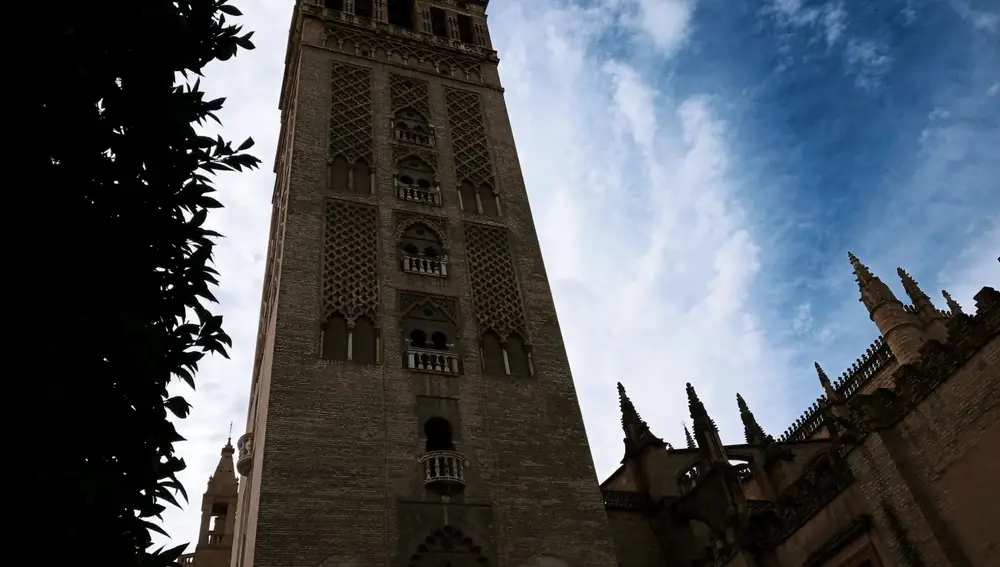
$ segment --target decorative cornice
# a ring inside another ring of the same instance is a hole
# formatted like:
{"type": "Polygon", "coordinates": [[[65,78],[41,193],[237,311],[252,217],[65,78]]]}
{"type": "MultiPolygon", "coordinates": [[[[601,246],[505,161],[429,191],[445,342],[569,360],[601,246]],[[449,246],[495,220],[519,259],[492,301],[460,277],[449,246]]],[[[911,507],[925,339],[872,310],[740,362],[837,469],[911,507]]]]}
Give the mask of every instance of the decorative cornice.
{"type": "Polygon", "coordinates": [[[386,41],[399,43],[416,49],[435,50],[447,55],[456,56],[478,61],[495,63],[499,61],[496,51],[488,48],[430,34],[411,30],[385,22],[370,19],[343,12],[325,9],[321,6],[306,4],[303,8],[304,13],[323,18],[331,26],[369,33],[372,37],[386,41]]]}

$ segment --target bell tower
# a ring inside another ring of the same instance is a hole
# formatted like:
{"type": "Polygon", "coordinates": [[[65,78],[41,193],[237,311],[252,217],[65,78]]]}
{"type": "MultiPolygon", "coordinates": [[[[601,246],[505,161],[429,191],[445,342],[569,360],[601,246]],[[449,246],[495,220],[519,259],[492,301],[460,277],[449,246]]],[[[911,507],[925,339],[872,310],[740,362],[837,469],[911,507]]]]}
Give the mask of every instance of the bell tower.
{"type": "Polygon", "coordinates": [[[471,567],[611,567],[617,561],[519,165],[486,21],[487,0],[298,0],[293,10],[280,103],[282,123],[276,161],[269,248],[246,434],[237,442],[240,491],[232,566],[471,567]]]}

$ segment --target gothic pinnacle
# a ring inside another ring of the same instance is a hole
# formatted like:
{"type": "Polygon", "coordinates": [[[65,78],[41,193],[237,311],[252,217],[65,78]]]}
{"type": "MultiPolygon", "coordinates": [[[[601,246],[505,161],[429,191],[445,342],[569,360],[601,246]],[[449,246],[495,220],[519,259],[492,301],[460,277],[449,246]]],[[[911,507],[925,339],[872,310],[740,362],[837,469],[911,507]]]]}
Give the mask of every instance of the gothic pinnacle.
{"type": "Polygon", "coordinates": [[[736,395],[737,401],[741,416],[752,415],[747,404],[741,394],[737,393],[736,395]]]}
{"type": "Polygon", "coordinates": [[[628,397],[623,385],[619,381],[617,385],[621,412],[621,421],[623,430],[625,434],[626,454],[636,454],[649,444],[663,446],[662,440],[653,435],[647,424],[639,415],[631,401],[628,397]]]}
{"type": "Polygon", "coordinates": [[[697,419],[701,417],[708,417],[707,412],[691,383],[686,383],[686,391],[688,399],[689,408],[692,418],[697,419]]]}
{"type": "Polygon", "coordinates": [[[686,388],[690,412],[696,432],[698,431],[700,425],[706,425],[711,429],[717,431],[716,425],[707,412],[706,408],[699,398],[691,383],[687,383],[686,388]]]}
{"type": "Polygon", "coordinates": [[[826,394],[827,398],[830,402],[839,401],[839,395],[836,391],[827,375],[818,362],[814,362],[815,368],[822,386],[826,394]]]}
{"type": "Polygon", "coordinates": [[[748,443],[753,444],[763,443],[766,437],[761,427],[757,422],[753,414],[749,408],[741,394],[737,393],[737,403],[740,411],[741,419],[744,425],[746,439],[748,443]]]}
{"type": "Polygon", "coordinates": [[[859,259],[852,253],[848,250],[848,257],[859,284],[862,284],[875,278],[873,275],[868,268],[868,267],[861,263],[859,259]]]}
{"type": "Polygon", "coordinates": [[[622,426],[626,434],[630,434],[629,426],[638,427],[641,422],[645,426],[628,396],[622,383],[618,381],[617,385],[621,415],[622,426]]]}
{"type": "Polygon", "coordinates": [[[911,300],[912,304],[916,307],[918,303],[925,302],[930,305],[931,303],[929,298],[920,288],[916,281],[904,270],[900,267],[897,268],[897,273],[901,280],[905,291],[911,300]]]}
{"type": "Polygon", "coordinates": [[[945,290],[942,290],[942,294],[946,301],[948,307],[952,315],[960,315],[964,313],[959,303],[953,299],[949,292],[945,290]]]}
{"type": "Polygon", "coordinates": [[[696,445],[694,440],[690,432],[685,423],[681,422],[684,430],[687,448],[690,449],[695,449],[696,445]]]}

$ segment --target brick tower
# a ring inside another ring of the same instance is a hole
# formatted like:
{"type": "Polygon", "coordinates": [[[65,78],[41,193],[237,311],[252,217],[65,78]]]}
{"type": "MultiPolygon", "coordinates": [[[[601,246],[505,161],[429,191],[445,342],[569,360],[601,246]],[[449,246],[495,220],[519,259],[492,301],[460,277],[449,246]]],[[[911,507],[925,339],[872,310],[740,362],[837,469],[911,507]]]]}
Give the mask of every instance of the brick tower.
{"type": "Polygon", "coordinates": [[[206,567],[227,567],[231,561],[231,551],[233,546],[238,494],[238,482],[233,465],[234,448],[228,440],[221,452],[220,459],[215,471],[209,478],[206,490],[202,496],[201,517],[198,541],[193,552],[182,557],[181,564],[185,566],[206,567]]]}
{"type": "Polygon", "coordinates": [[[272,222],[247,431],[237,444],[241,486],[233,560],[234,567],[321,566],[332,567],[613,566],[617,562],[528,202],[486,23],[486,0],[299,0],[294,8],[281,97],[282,126],[276,159],[272,222]]]}

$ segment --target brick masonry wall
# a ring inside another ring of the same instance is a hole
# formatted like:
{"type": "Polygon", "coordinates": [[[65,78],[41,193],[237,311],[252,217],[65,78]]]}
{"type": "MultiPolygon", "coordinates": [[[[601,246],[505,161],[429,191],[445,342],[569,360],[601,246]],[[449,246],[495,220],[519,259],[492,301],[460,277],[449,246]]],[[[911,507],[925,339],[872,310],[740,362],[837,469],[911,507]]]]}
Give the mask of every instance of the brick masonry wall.
{"type": "Polygon", "coordinates": [[[262,400],[255,428],[255,464],[244,506],[249,505],[246,542],[252,549],[243,566],[318,565],[331,556],[360,567],[388,566],[409,555],[414,532],[439,527],[406,525],[399,518],[435,516],[406,503],[430,500],[422,489],[419,456],[424,450],[416,409],[417,395],[458,397],[461,428],[458,450],[468,457],[468,487],[454,507],[488,505],[493,517],[463,528],[477,537],[500,566],[517,566],[543,553],[564,558],[574,567],[615,565],[615,554],[516,155],[502,94],[498,90],[344,54],[321,46],[322,23],[307,18],[301,33],[310,46],[302,48],[287,223],[270,376],[261,376],[262,400]],[[482,376],[461,226],[465,221],[490,222],[459,210],[444,92],[445,85],[480,91],[505,215],[492,223],[509,229],[531,335],[536,376],[528,379],[482,376]],[[321,269],[326,202],[330,198],[341,198],[378,207],[381,366],[363,366],[320,360],[321,269]],[[373,68],[374,135],[376,195],[336,194],[327,189],[327,152],[331,66],[334,60],[373,68]],[[389,73],[428,80],[444,206],[432,208],[399,201],[392,190],[389,73]],[[460,324],[457,342],[465,372],[459,378],[413,374],[402,369],[404,340],[399,330],[398,293],[403,290],[457,298],[460,324]],[[449,242],[450,277],[445,281],[402,274],[398,262],[393,211],[400,210],[446,219],[449,242]]]}
{"type": "Polygon", "coordinates": [[[884,562],[904,566],[989,565],[996,561],[999,536],[982,519],[1000,508],[1000,499],[994,478],[999,477],[997,453],[987,448],[998,446],[1000,409],[999,339],[994,339],[891,430],[871,434],[847,457],[858,479],[856,485],[873,511],[875,531],[891,556],[884,562]],[[896,523],[890,516],[894,513],[900,519],[896,523]],[[889,512],[880,505],[888,502],[889,512]],[[894,523],[902,524],[902,529],[893,527],[894,523]]]}

